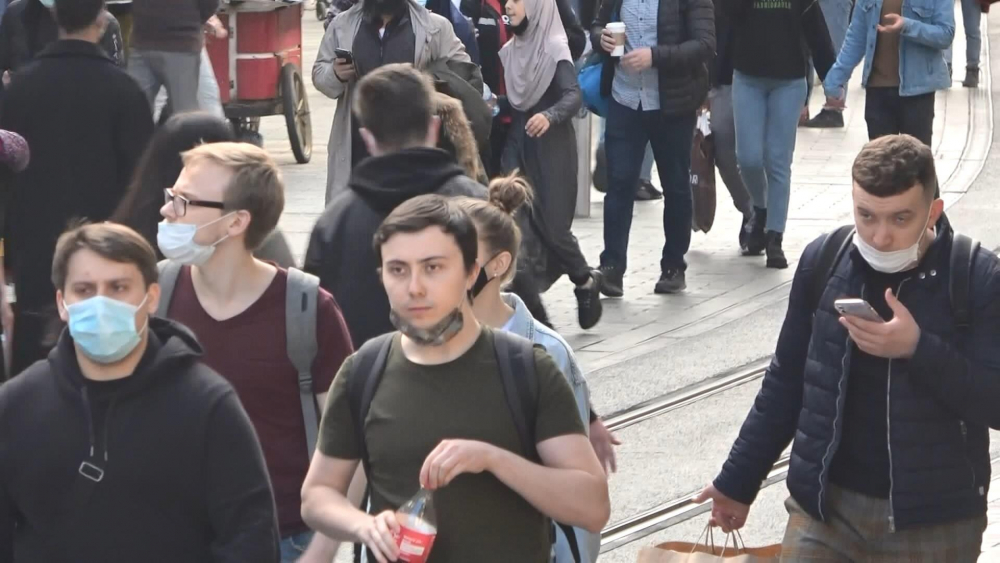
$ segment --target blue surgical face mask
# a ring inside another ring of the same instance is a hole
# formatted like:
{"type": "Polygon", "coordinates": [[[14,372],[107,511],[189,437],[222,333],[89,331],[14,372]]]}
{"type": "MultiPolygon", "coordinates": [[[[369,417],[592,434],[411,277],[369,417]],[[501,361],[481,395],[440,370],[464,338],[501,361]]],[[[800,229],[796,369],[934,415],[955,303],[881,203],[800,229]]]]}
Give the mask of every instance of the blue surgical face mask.
{"type": "Polygon", "coordinates": [[[63,303],[69,317],[69,331],[76,345],[87,358],[99,364],[110,364],[120,361],[131,353],[141,341],[141,334],[148,325],[148,321],[141,331],[136,330],[136,315],[146,302],[148,296],[137,306],[103,296],[95,296],[70,305],[63,303]]]}
{"type": "Polygon", "coordinates": [[[427,0],[415,0],[416,3],[420,6],[426,8],[427,2],[427,0]]]}
{"type": "Polygon", "coordinates": [[[39,0],[42,5],[46,8],[49,9],[53,9],[55,0],[39,0]]]}
{"type": "Polygon", "coordinates": [[[214,253],[216,246],[228,238],[228,234],[221,239],[210,245],[202,245],[195,242],[194,238],[198,230],[230,216],[233,212],[200,226],[192,224],[187,224],[162,222],[158,224],[157,244],[163,255],[168,259],[186,265],[200,266],[207,262],[214,253]]]}

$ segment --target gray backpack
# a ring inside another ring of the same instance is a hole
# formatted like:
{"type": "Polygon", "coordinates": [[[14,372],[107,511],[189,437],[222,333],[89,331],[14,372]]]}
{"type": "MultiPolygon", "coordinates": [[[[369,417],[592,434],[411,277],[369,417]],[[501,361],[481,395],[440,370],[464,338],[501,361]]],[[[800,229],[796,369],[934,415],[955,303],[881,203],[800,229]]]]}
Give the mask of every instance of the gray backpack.
{"type": "MultiPolygon", "coordinates": [[[[286,309],[285,314],[287,355],[297,371],[302,415],[305,425],[308,452],[310,459],[316,447],[320,416],[319,406],[316,401],[311,370],[318,350],[316,331],[317,304],[319,281],[317,277],[294,268],[288,268],[287,274],[286,309]]],[[[172,296],[182,265],[168,260],[162,260],[158,265],[161,296],[156,315],[166,319],[172,296]]]]}

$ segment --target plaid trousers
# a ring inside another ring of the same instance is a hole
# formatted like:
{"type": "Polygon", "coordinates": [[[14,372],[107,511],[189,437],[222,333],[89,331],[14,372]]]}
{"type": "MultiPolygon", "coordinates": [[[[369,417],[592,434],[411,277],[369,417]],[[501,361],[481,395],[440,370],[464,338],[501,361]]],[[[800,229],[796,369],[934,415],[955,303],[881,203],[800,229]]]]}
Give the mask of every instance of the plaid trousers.
{"type": "Polygon", "coordinates": [[[831,485],[827,498],[830,514],[826,524],[811,517],[790,497],[785,503],[789,518],[783,542],[781,561],[792,563],[807,561],[866,563],[975,563],[980,555],[982,539],[987,523],[986,515],[947,524],[910,529],[889,533],[889,500],[869,497],[831,485]]]}

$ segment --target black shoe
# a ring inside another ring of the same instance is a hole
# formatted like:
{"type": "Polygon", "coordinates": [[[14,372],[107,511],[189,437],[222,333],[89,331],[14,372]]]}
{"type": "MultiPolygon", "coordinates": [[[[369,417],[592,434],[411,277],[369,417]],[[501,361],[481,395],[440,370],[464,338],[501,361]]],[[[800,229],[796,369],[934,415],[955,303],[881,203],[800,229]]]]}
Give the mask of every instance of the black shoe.
{"type": "Polygon", "coordinates": [[[622,297],[624,292],[623,289],[623,280],[624,270],[608,265],[601,265],[598,271],[601,275],[600,280],[600,292],[607,297],[622,297]]]}
{"type": "Polygon", "coordinates": [[[578,304],[578,318],[581,328],[585,329],[589,329],[596,325],[601,318],[603,310],[600,295],[603,276],[600,271],[594,270],[591,274],[590,278],[585,284],[576,286],[574,290],[578,304]]]}
{"type": "Polygon", "coordinates": [[[828,109],[824,109],[807,122],[805,126],[809,128],[842,128],[845,126],[842,112],[828,109]]]}
{"type": "Polygon", "coordinates": [[[599,192],[606,193],[607,185],[607,166],[606,151],[601,147],[596,152],[595,160],[596,162],[592,177],[593,187],[599,192]]]}
{"type": "Polygon", "coordinates": [[[962,83],[963,87],[970,88],[978,88],[979,84],[979,69],[970,67],[971,68],[967,68],[967,73],[965,78],[962,83]]]}
{"type": "Polygon", "coordinates": [[[659,280],[656,284],[654,290],[655,294],[670,294],[677,293],[686,289],[686,279],[684,271],[673,269],[669,269],[663,272],[659,280]]]}
{"type": "Polygon", "coordinates": [[[754,207],[754,211],[749,223],[746,227],[747,236],[742,247],[742,254],[745,256],[759,256],[765,249],[767,245],[767,240],[765,234],[765,229],[767,213],[766,209],[754,207]]]}
{"type": "Polygon", "coordinates": [[[776,232],[768,231],[766,234],[766,268],[783,269],[788,268],[788,263],[782,248],[783,234],[776,232]]]}
{"type": "Polygon", "coordinates": [[[752,214],[744,215],[741,224],[740,231],[738,239],[740,248],[743,249],[746,247],[746,241],[749,235],[748,226],[751,220],[752,214]]]}
{"type": "Polygon", "coordinates": [[[640,180],[635,199],[637,201],[649,201],[663,199],[663,194],[659,190],[648,181],[644,180],[640,180]]]}

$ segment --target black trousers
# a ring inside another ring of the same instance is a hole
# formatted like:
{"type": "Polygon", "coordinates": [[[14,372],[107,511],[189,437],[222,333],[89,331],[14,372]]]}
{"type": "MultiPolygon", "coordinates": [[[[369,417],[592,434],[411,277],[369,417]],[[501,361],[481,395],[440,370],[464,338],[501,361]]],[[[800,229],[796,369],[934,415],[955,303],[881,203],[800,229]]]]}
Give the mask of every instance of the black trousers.
{"type": "Polygon", "coordinates": [[[915,137],[928,146],[931,146],[933,125],[935,96],[933,92],[915,96],[900,96],[897,87],[875,87],[867,88],[865,114],[870,140],[893,134],[908,134],[915,137]]]}

